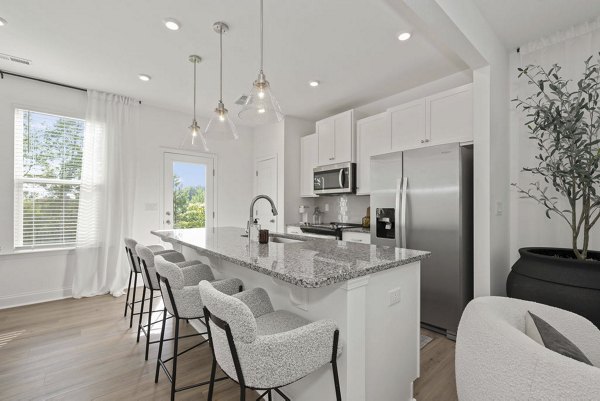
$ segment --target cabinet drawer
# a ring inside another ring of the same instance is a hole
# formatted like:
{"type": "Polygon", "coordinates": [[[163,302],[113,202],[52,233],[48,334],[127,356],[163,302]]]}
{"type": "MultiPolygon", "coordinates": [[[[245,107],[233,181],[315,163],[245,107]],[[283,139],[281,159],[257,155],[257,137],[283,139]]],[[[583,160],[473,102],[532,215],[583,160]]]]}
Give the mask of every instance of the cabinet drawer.
{"type": "Polygon", "coordinates": [[[350,232],[344,231],[342,234],[342,239],[343,241],[352,242],[362,243],[366,244],[370,244],[370,233],[360,232],[350,232]]]}
{"type": "Polygon", "coordinates": [[[296,226],[288,226],[287,229],[287,233],[290,234],[295,234],[302,235],[303,233],[300,227],[296,226]]]}

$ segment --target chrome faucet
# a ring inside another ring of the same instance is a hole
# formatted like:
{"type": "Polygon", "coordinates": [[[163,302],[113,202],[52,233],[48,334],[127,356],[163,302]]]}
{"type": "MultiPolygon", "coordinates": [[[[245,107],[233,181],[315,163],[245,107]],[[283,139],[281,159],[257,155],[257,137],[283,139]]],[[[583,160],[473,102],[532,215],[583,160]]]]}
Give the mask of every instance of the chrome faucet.
{"type": "Polygon", "coordinates": [[[246,231],[249,235],[250,230],[250,226],[254,221],[254,206],[256,202],[260,199],[266,199],[271,205],[272,212],[273,216],[277,216],[278,212],[274,202],[269,196],[265,195],[258,195],[252,199],[250,206],[250,210],[248,223],[247,226],[246,231]]]}

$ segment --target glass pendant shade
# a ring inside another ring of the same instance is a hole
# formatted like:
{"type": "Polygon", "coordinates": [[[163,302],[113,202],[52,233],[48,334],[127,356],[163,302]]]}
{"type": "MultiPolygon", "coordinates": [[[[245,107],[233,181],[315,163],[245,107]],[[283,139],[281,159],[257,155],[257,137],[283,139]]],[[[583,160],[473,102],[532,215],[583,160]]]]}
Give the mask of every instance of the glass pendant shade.
{"type": "Polygon", "coordinates": [[[186,147],[191,147],[197,149],[203,149],[204,151],[208,151],[207,141],[200,127],[195,119],[193,119],[192,124],[189,128],[190,130],[190,136],[188,134],[189,142],[186,147]]]}
{"type": "Polygon", "coordinates": [[[218,106],[215,110],[215,114],[211,119],[206,127],[205,133],[206,139],[210,141],[215,140],[226,140],[237,139],[239,138],[236,127],[229,117],[228,111],[220,101],[218,106]]]}
{"type": "Polygon", "coordinates": [[[258,80],[254,82],[251,92],[238,116],[243,120],[257,124],[268,124],[282,121],[284,117],[283,113],[277,100],[273,95],[270,88],[269,82],[264,79],[264,75],[261,73],[258,80]]]}

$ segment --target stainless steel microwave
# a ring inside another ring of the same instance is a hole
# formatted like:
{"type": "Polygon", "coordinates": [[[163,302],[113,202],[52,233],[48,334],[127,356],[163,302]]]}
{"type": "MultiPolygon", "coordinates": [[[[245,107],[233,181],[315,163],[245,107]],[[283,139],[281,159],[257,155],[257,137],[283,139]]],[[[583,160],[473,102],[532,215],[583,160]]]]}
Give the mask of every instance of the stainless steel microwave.
{"type": "Polygon", "coordinates": [[[314,168],[313,173],[313,177],[314,193],[317,195],[329,195],[355,193],[356,187],[356,164],[348,162],[346,163],[342,163],[314,168]]]}

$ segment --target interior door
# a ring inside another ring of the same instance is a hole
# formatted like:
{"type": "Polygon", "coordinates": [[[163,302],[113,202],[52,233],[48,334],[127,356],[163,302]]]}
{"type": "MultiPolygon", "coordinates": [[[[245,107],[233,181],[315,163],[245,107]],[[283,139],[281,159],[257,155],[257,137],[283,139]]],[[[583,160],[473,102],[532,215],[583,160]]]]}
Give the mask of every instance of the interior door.
{"type": "MultiPolygon", "coordinates": [[[[255,196],[260,194],[269,196],[274,201],[276,206],[278,206],[277,193],[277,178],[278,174],[277,163],[277,157],[271,157],[257,160],[256,167],[255,196]]],[[[277,232],[277,216],[273,216],[269,202],[262,199],[255,203],[254,210],[254,215],[263,229],[267,229],[271,232],[277,232]]]]}
{"type": "Polygon", "coordinates": [[[214,159],[210,157],[165,152],[163,156],[164,175],[163,184],[162,227],[166,229],[200,228],[214,226],[215,215],[214,204],[214,159]]]}

